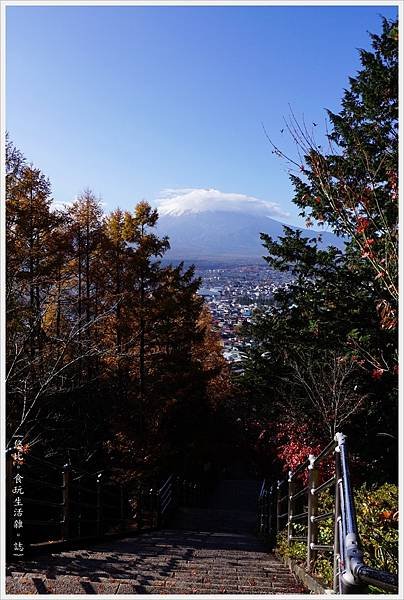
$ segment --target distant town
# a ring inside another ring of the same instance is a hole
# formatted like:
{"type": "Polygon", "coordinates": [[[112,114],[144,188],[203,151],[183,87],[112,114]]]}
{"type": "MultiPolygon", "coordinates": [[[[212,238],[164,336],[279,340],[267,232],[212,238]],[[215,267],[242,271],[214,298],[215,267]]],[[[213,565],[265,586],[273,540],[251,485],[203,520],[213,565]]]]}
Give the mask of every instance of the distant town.
{"type": "Polygon", "coordinates": [[[216,268],[198,266],[196,274],[202,278],[202,285],[198,293],[204,297],[211,312],[215,328],[220,333],[223,343],[223,354],[226,360],[237,370],[238,363],[242,361],[245,350],[251,346],[252,341],[241,336],[240,329],[245,321],[250,322],[255,310],[264,309],[272,303],[273,295],[279,286],[288,285],[291,280],[291,274],[287,272],[281,272],[275,271],[263,264],[241,265],[222,265],[216,268]]]}

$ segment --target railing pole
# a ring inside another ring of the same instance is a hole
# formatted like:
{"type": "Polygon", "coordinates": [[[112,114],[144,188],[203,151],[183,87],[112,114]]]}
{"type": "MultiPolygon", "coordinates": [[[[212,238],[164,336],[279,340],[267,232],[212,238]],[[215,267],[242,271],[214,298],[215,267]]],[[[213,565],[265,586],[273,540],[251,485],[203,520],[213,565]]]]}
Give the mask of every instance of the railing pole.
{"type": "Polygon", "coordinates": [[[318,512],[318,496],[312,492],[318,485],[318,470],[315,466],[315,456],[310,454],[309,456],[308,477],[308,499],[307,544],[307,561],[306,565],[308,570],[310,570],[317,553],[311,546],[317,544],[317,536],[318,530],[317,523],[313,522],[314,517],[316,517],[318,512]]]}
{"type": "Polygon", "coordinates": [[[160,530],[162,518],[161,509],[161,498],[158,490],[157,489],[155,496],[156,516],[156,528],[160,530]]]}
{"type": "MultiPolygon", "coordinates": [[[[201,484],[202,483],[198,482],[197,495],[197,506],[200,507],[202,502],[202,489],[201,484]]],[[[177,499],[177,504],[178,502],[178,497],[177,499]]]]}
{"type": "Polygon", "coordinates": [[[63,480],[62,487],[62,508],[63,512],[62,517],[62,540],[65,541],[69,539],[70,533],[70,496],[71,474],[71,468],[69,463],[66,463],[63,468],[62,475],[63,480]]]}
{"type": "Polygon", "coordinates": [[[334,520],[334,549],[333,572],[333,589],[336,594],[340,592],[340,583],[341,557],[340,538],[341,518],[340,477],[339,450],[339,446],[336,446],[335,451],[335,497],[334,520]]]}
{"type": "Polygon", "coordinates": [[[271,492],[272,488],[269,488],[266,493],[266,535],[268,539],[270,538],[271,534],[271,520],[272,516],[271,512],[271,502],[272,496],[271,492]]]}
{"type": "Polygon", "coordinates": [[[271,545],[276,545],[276,538],[274,541],[274,530],[273,525],[274,517],[273,513],[274,509],[273,503],[274,497],[274,487],[275,486],[271,485],[268,496],[269,507],[268,514],[268,537],[271,545]]]}
{"type": "Polygon", "coordinates": [[[97,536],[100,536],[102,532],[102,475],[100,472],[97,477],[96,484],[96,518],[97,532],[97,536]]]}
{"type": "Polygon", "coordinates": [[[136,496],[136,512],[135,514],[136,518],[137,528],[139,531],[142,527],[142,522],[143,500],[143,489],[141,485],[139,485],[138,492],[136,496]]]}
{"type": "Polygon", "coordinates": [[[291,539],[293,535],[293,526],[292,519],[294,508],[294,502],[292,498],[295,491],[295,483],[292,479],[292,471],[289,471],[288,476],[288,507],[287,526],[288,546],[290,545],[291,539]]]}
{"type": "Polygon", "coordinates": [[[354,500],[351,485],[348,460],[348,455],[346,443],[346,436],[338,432],[335,436],[338,446],[340,460],[342,483],[342,491],[344,502],[345,522],[344,557],[344,573],[341,577],[341,593],[348,594],[366,593],[367,586],[361,582],[358,576],[358,570],[363,564],[363,553],[360,548],[359,541],[354,500]]]}
{"type": "Polygon", "coordinates": [[[156,493],[153,488],[150,488],[149,493],[150,518],[152,528],[156,528],[157,526],[157,521],[156,500],[156,493]]]}
{"type": "Polygon", "coordinates": [[[122,533],[126,530],[125,509],[125,493],[123,484],[120,484],[120,528],[122,533]]]}
{"type": "Polygon", "coordinates": [[[281,500],[280,502],[281,496],[280,488],[281,486],[281,481],[278,480],[277,485],[277,493],[276,491],[277,497],[277,505],[276,526],[276,534],[280,533],[281,527],[281,520],[280,515],[282,514],[281,511],[281,500]]]}
{"type": "Polygon", "coordinates": [[[78,509],[77,518],[77,526],[78,538],[81,538],[82,534],[82,493],[81,480],[80,475],[77,482],[77,488],[78,500],[77,505],[78,509]]]}
{"type": "Polygon", "coordinates": [[[261,521],[260,526],[261,534],[266,535],[266,528],[267,508],[266,504],[267,500],[266,495],[266,489],[265,491],[264,489],[263,494],[261,501],[261,521]]]}

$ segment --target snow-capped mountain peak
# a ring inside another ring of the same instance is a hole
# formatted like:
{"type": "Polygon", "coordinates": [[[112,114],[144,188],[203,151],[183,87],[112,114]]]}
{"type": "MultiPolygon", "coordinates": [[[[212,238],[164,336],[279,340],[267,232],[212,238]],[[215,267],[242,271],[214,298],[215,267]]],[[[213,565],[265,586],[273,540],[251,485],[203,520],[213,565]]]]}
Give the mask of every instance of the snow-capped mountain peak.
{"type": "MultiPolygon", "coordinates": [[[[262,256],[265,252],[260,237],[262,231],[276,238],[283,235],[283,226],[281,221],[288,215],[275,203],[259,199],[253,196],[235,193],[225,193],[213,188],[166,189],[160,195],[158,202],[159,221],[157,226],[159,234],[169,236],[171,248],[166,257],[186,260],[213,259],[236,260],[234,259],[262,260],[262,256]]],[[[333,244],[338,245],[338,238],[329,233],[322,233],[323,245],[333,244]]],[[[318,233],[312,230],[302,232],[310,238],[316,237],[318,233]]]]}
{"type": "Polygon", "coordinates": [[[188,214],[196,214],[208,212],[220,212],[243,213],[251,215],[270,216],[281,218],[287,218],[290,214],[283,211],[277,203],[264,200],[244,194],[228,192],[223,192],[214,188],[183,188],[181,189],[171,189],[163,190],[160,195],[157,201],[157,207],[160,215],[181,216],[188,214]]]}

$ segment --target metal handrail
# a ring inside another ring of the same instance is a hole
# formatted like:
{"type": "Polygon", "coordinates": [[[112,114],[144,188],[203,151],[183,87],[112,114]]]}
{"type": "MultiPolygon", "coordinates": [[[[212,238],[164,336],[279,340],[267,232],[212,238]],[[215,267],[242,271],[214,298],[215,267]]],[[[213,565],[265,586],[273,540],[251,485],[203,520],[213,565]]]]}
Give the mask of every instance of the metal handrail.
{"type": "Polygon", "coordinates": [[[398,593],[398,576],[394,574],[369,567],[365,564],[359,539],[356,514],[350,474],[346,436],[338,432],[334,438],[317,456],[311,455],[293,471],[289,471],[288,477],[274,485],[265,480],[262,485],[258,501],[258,532],[276,544],[276,534],[287,524],[288,532],[288,544],[297,541],[305,542],[307,546],[307,571],[311,570],[318,551],[332,551],[334,555],[334,567],[333,588],[335,593],[344,594],[365,593],[368,585],[372,585],[387,592],[398,593]],[[318,543],[318,522],[334,516],[334,544],[328,545],[318,543]],[[335,488],[334,510],[318,515],[318,495],[333,484],[335,488]],[[319,484],[318,464],[334,452],[335,471],[334,476],[319,484]],[[307,516],[306,535],[293,535],[293,523],[298,520],[303,521],[307,516]],[[295,490],[298,480],[297,475],[303,473],[307,467],[308,483],[300,490],[295,490]],[[307,511],[294,514],[297,500],[306,497],[307,501],[307,511]],[[281,496],[280,491],[284,484],[288,484],[288,494],[281,496]],[[287,499],[287,512],[283,507],[287,499]],[[286,516],[285,525],[281,525],[286,516]]]}
{"type": "Polygon", "coordinates": [[[309,465],[309,459],[308,459],[296,467],[294,471],[289,471],[289,477],[288,481],[290,481],[292,480],[309,465]]]}
{"type": "Polygon", "coordinates": [[[385,591],[398,593],[398,576],[381,570],[371,568],[364,564],[362,551],[359,540],[355,506],[350,476],[346,436],[339,432],[335,436],[336,448],[336,458],[338,462],[338,454],[341,470],[342,487],[344,502],[344,509],[342,513],[342,503],[340,503],[341,515],[341,521],[345,521],[345,535],[342,540],[342,547],[339,554],[340,570],[345,569],[340,578],[340,593],[357,593],[370,584],[376,586],[385,591]]]}
{"type": "Polygon", "coordinates": [[[313,465],[315,465],[335,451],[335,439],[334,439],[329,442],[329,444],[317,455],[319,456],[313,457],[313,465]]]}

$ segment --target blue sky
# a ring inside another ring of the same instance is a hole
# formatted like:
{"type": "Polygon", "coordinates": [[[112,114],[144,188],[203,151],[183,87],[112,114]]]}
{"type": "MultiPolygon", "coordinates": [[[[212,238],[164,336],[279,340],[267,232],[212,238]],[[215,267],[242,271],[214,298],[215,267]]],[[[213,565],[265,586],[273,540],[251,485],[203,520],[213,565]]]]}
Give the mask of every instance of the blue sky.
{"type": "Polygon", "coordinates": [[[154,203],[163,189],[215,188],[221,192],[251,196],[279,205],[279,211],[290,215],[284,221],[302,225],[292,201],[293,192],[284,164],[272,154],[261,126],[262,121],[275,142],[288,151],[294,150],[286,134],[280,132],[290,103],[297,116],[319,123],[318,132],[324,122],[326,108],[337,111],[344,87],[360,65],[357,49],[370,47],[368,32],[380,32],[380,15],[395,18],[397,7],[379,6],[274,7],[141,7],[7,6],[7,81],[6,104],[7,128],[14,142],[28,158],[50,178],[56,202],[69,202],[87,186],[103,199],[108,210],[118,206],[130,209],[142,198],[154,203]]]}

